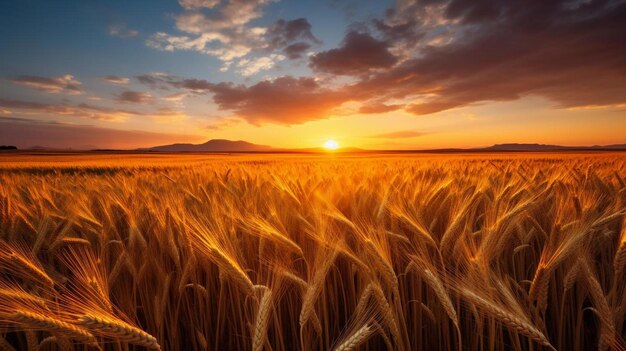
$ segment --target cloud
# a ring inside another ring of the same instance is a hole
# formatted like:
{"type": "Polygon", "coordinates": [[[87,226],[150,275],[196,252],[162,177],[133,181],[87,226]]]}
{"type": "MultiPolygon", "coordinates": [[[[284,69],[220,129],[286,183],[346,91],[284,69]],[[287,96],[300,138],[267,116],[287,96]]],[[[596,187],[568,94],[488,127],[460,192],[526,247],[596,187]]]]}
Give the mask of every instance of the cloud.
{"type": "Polygon", "coordinates": [[[230,63],[234,60],[244,57],[254,50],[266,47],[264,36],[267,30],[263,27],[252,27],[247,24],[262,15],[262,8],[271,0],[228,0],[223,2],[217,3],[212,6],[211,11],[206,13],[202,12],[200,8],[209,6],[194,6],[201,3],[205,5],[210,4],[205,1],[181,1],[184,7],[189,10],[175,16],[176,28],[187,35],[173,35],[163,32],[155,33],[146,41],[146,45],[152,48],[165,51],[184,50],[192,50],[213,56],[226,63],[230,63]],[[192,11],[188,9],[197,9],[192,11]]]}
{"type": "Polygon", "coordinates": [[[293,44],[292,44],[288,46],[283,49],[284,54],[290,59],[293,60],[302,58],[307,51],[311,48],[311,45],[307,43],[301,42],[293,44]]]}
{"type": "Polygon", "coordinates": [[[21,118],[12,118],[0,117],[0,139],[5,143],[18,146],[18,148],[26,148],[38,145],[57,148],[84,148],[88,149],[101,148],[129,149],[154,146],[180,142],[200,142],[204,140],[202,136],[165,133],[154,133],[141,131],[121,130],[82,125],[72,125],[49,121],[43,121],[21,118]]]}
{"type": "MultiPolygon", "coordinates": [[[[549,98],[559,106],[568,107],[626,103],[626,48],[623,44],[626,4],[622,1],[598,0],[581,2],[561,1],[528,2],[522,1],[492,2],[480,2],[461,0],[438,2],[420,0],[409,2],[414,6],[402,12],[424,15],[430,5],[437,7],[430,12],[438,14],[429,26],[422,26],[423,36],[413,47],[413,52],[397,65],[364,78],[350,88],[363,99],[375,97],[414,99],[406,110],[415,114],[428,114],[487,101],[499,101],[514,100],[527,95],[537,95],[549,98]],[[435,45],[428,44],[444,30],[451,34],[435,45]]],[[[396,39],[388,34],[388,47],[396,47],[396,39]]]]}
{"type": "Polygon", "coordinates": [[[178,0],[179,4],[184,8],[188,10],[202,8],[212,8],[216,6],[220,3],[220,0],[178,0]]]}
{"type": "Polygon", "coordinates": [[[322,43],[318,38],[313,35],[311,25],[306,18],[297,18],[299,19],[289,20],[281,19],[277,20],[269,31],[270,39],[271,42],[274,47],[283,47],[300,40],[306,41],[318,44],[322,43]]]}
{"type": "Polygon", "coordinates": [[[242,26],[255,19],[261,17],[262,13],[262,7],[270,2],[270,0],[226,0],[211,12],[206,14],[201,12],[186,12],[176,17],[176,24],[178,29],[185,32],[199,34],[212,31],[242,26]]]}
{"type": "Polygon", "coordinates": [[[244,76],[249,76],[274,67],[276,61],[302,58],[305,51],[315,44],[322,43],[312,33],[310,23],[304,18],[290,20],[280,19],[268,27],[250,25],[252,21],[263,16],[263,8],[274,0],[229,0],[220,2],[195,0],[189,1],[181,1],[181,5],[187,10],[175,16],[176,28],[180,33],[174,34],[163,32],[154,33],[145,42],[148,47],[164,51],[188,50],[212,56],[223,62],[220,71],[224,72],[234,67],[236,72],[244,76]]]}
{"type": "Polygon", "coordinates": [[[82,93],[80,86],[82,83],[74,78],[74,76],[67,74],[67,75],[56,77],[47,77],[27,75],[18,76],[14,78],[10,79],[11,82],[29,87],[47,93],[63,93],[73,95],[77,95],[82,93]]]}
{"type": "Polygon", "coordinates": [[[235,116],[257,125],[265,123],[286,124],[299,124],[309,121],[328,118],[333,109],[350,100],[350,95],[345,92],[322,87],[313,78],[297,78],[286,76],[271,80],[264,80],[249,86],[227,82],[215,83],[198,79],[184,79],[168,76],[147,76],[142,79],[146,84],[158,86],[167,85],[177,89],[183,89],[195,94],[205,94],[212,95],[213,100],[221,110],[231,111],[235,116]]]}
{"type": "Polygon", "coordinates": [[[340,47],[335,49],[319,53],[311,57],[310,61],[310,65],[314,70],[328,73],[336,75],[360,75],[368,73],[372,69],[380,69],[389,68],[395,64],[398,60],[389,50],[389,44],[383,41],[379,41],[367,33],[362,33],[354,31],[350,31],[346,36],[340,47]]]}
{"type": "Polygon", "coordinates": [[[292,20],[280,19],[273,24],[268,31],[268,48],[271,50],[281,50],[286,57],[290,59],[298,59],[302,57],[305,52],[315,44],[321,44],[321,42],[312,32],[312,26],[305,17],[292,20]]]}
{"type": "Polygon", "coordinates": [[[626,2],[609,0],[572,1],[558,0],[531,2],[516,0],[504,2],[478,2],[466,0],[405,0],[398,3],[382,17],[369,23],[369,32],[363,29],[349,31],[340,46],[311,56],[309,65],[324,79],[284,77],[272,80],[263,80],[251,85],[242,85],[172,77],[150,77],[152,84],[211,96],[220,109],[228,111],[252,123],[296,124],[329,117],[346,101],[360,102],[360,113],[382,113],[401,108],[415,115],[431,114],[451,109],[493,101],[512,101],[530,95],[548,98],[559,108],[578,108],[592,106],[618,106],[626,104],[626,47],[623,43],[626,19],[626,2]],[[336,76],[351,76],[340,80],[332,80],[336,76]]]}
{"type": "Polygon", "coordinates": [[[104,80],[110,83],[124,85],[129,83],[130,81],[130,79],[126,77],[117,76],[113,75],[109,75],[109,76],[104,77],[104,80]]]}
{"type": "Polygon", "coordinates": [[[66,103],[58,104],[51,104],[9,99],[0,99],[0,108],[30,112],[44,113],[60,117],[75,117],[116,122],[123,121],[132,116],[141,115],[136,112],[125,110],[100,107],[83,103],[76,105],[66,103]]]}
{"type": "Polygon", "coordinates": [[[181,93],[177,93],[169,95],[165,97],[163,97],[163,100],[174,102],[179,102],[183,100],[188,94],[184,92],[179,92],[181,93]]]}
{"type": "Polygon", "coordinates": [[[153,72],[146,74],[140,75],[135,77],[140,83],[145,85],[153,89],[165,90],[169,90],[171,85],[178,79],[173,77],[166,73],[160,72],[153,72]]]}
{"type": "Polygon", "coordinates": [[[67,103],[57,104],[50,104],[18,100],[0,99],[0,111],[6,110],[8,112],[27,114],[37,113],[57,117],[74,117],[114,122],[121,122],[126,120],[131,117],[138,117],[149,118],[158,123],[172,123],[181,122],[189,118],[184,112],[168,107],[161,107],[151,112],[141,112],[123,109],[109,108],[91,105],[83,103],[75,105],[67,103]]]}
{"type": "Polygon", "coordinates": [[[139,31],[131,29],[126,26],[126,24],[114,24],[109,27],[109,35],[116,37],[123,38],[128,38],[135,37],[139,35],[139,31]]]}
{"type": "Polygon", "coordinates": [[[359,113],[368,114],[377,114],[389,112],[397,110],[403,108],[403,105],[395,104],[373,103],[368,103],[370,104],[365,104],[360,107],[358,111],[359,113]]]}
{"type": "Polygon", "coordinates": [[[427,133],[415,131],[398,131],[396,132],[392,132],[372,135],[368,136],[369,138],[384,139],[413,138],[421,136],[428,134],[427,133]]]}
{"type": "Polygon", "coordinates": [[[261,71],[268,70],[275,66],[276,63],[281,61],[285,59],[285,56],[278,54],[270,54],[272,55],[251,59],[245,59],[241,60],[236,64],[239,68],[238,71],[242,76],[247,77],[255,74],[261,71]]]}
{"type": "Polygon", "coordinates": [[[121,102],[132,103],[146,103],[152,100],[151,94],[146,92],[128,91],[124,91],[117,95],[116,99],[121,102]]]}
{"type": "Polygon", "coordinates": [[[332,109],[349,100],[348,96],[342,92],[330,90],[322,87],[312,78],[295,78],[287,76],[271,80],[265,80],[248,87],[229,83],[222,83],[211,86],[210,90],[213,94],[213,100],[221,109],[232,111],[238,116],[253,124],[271,123],[284,124],[299,124],[309,121],[328,118],[332,109]]]}

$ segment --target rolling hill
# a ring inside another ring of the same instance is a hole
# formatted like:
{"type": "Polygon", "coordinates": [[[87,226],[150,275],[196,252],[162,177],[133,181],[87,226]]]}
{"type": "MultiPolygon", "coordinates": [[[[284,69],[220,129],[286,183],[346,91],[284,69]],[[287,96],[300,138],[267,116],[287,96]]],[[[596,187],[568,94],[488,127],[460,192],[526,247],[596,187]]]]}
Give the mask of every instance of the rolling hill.
{"type": "Polygon", "coordinates": [[[222,139],[213,139],[201,144],[195,144],[185,143],[173,144],[153,147],[142,150],[162,152],[266,152],[276,150],[269,146],[253,144],[242,140],[234,141],[222,139]]]}

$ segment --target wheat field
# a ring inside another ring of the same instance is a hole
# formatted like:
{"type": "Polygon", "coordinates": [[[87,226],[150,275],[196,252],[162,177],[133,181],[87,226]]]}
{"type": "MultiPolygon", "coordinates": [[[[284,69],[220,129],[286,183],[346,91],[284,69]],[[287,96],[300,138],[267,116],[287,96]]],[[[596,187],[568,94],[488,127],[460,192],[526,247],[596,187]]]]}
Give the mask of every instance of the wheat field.
{"type": "Polygon", "coordinates": [[[567,154],[529,154],[403,155],[118,155],[92,154],[0,155],[0,350],[336,350],[624,350],[626,303],[626,157],[619,153],[567,154]]]}

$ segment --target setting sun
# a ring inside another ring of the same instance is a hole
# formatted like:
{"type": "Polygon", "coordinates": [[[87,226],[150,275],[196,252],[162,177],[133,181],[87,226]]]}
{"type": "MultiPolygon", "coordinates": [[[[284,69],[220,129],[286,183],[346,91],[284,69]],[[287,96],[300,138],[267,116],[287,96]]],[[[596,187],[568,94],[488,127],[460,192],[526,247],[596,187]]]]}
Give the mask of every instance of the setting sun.
{"type": "Polygon", "coordinates": [[[335,150],[339,148],[339,143],[338,145],[337,141],[330,139],[331,140],[327,140],[324,144],[323,147],[328,150],[335,150]]]}

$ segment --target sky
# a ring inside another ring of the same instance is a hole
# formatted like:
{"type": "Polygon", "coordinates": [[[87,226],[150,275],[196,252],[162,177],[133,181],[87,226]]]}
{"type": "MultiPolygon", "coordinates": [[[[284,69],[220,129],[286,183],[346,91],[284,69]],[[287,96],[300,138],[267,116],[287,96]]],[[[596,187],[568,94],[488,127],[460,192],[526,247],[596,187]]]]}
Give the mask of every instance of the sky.
{"type": "Polygon", "coordinates": [[[325,0],[54,0],[8,0],[2,2],[0,34],[0,143],[25,148],[36,146],[83,149],[100,148],[129,149],[175,143],[201,143],[211,139],[240,140],[282,148],[316,148],[331,139],[344,146],[374,149],[416,149],[487,146],[499,143],[536,143],[570,145],[602,145],[626,143],[626,0],[409,0],[389,1],[325,0]]]}

